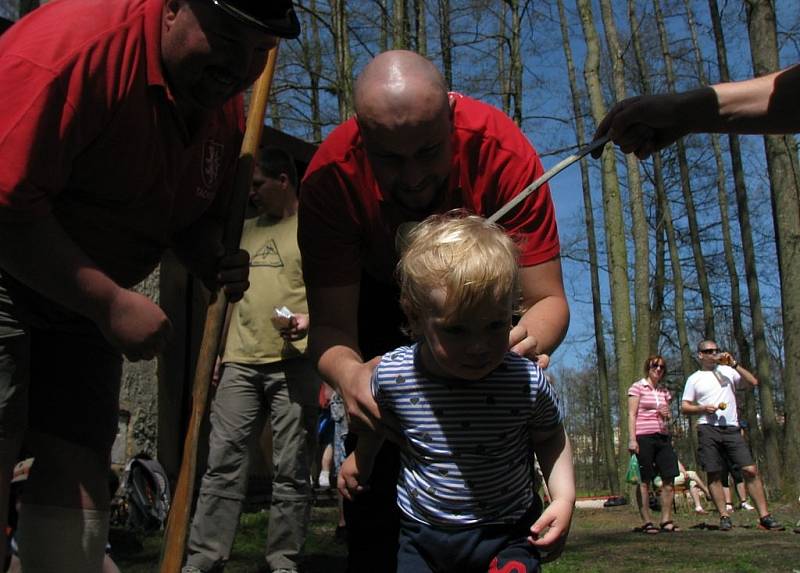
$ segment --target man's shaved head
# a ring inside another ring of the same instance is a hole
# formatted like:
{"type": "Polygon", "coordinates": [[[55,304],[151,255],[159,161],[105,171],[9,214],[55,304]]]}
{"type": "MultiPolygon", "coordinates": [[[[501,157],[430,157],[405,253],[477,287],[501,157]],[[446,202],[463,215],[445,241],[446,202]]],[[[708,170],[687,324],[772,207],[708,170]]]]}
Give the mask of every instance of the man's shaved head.
{"type": "Polygon", "coordinates": [[[411,51],[396,50],[382,53],[369,62],[357,78],[354,93],[355,110],[361,125],[375,122],[388,127],[392,123],[423,121],[438,113],[447,113],[449,109],[446,84],[438,69],[427,59],[411,51]]]}
{"type": "Polygon", "coordinates": [[[376,56],[364,69],[356,81],[354,97],[356,116],[363,144],[379,187],[385,195],[409,209],[422,213],[432,208],[446,186],[451,168],[454,99],[449,98],[446,84],[436,67],[424,57],[410,51],[389,51],[376,56]]]}

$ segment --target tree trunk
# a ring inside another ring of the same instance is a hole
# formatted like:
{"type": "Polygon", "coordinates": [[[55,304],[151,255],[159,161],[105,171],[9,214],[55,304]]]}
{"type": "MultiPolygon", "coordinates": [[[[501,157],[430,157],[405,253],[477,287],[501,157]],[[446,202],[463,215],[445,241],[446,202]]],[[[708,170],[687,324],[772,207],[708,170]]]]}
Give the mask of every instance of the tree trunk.
{"type": "MultiPolygon", "coordinates": [[[[634,356],[633,361],[636,368],[643,364],[652,351],[650,347],[650,307],[649,286],[650,282],[649,263],[649,246],[647,222],[644,211],[642,188],[638,161],[631,153],[625,156],[634,250],[634,277],[635,331],[634,356]]],[[[616,101],[620,101],[626,98],[623,51],[620,46],[616,29],[616,25],[610,0],[600,0],[601,12],[605,35],[612,63],[613,90],[616,101]]]]}
{"type": "MultiPolygon", "coordinates": [[[[751,349],[742,321],[742,304],[739,286],[739,275],[736,265],[733,249],[728,212],[728,196],[724,164],[719,135],[712,134],[712,143],[716,165],[724,251],[727,270],[730,280],[733,332],[737,344],[738,354],[745,363],[751,359],[751,349]]],[[[773,456],[777,453],[777,439],[773,440],[775,449],[768,454],[765,450],[764,442],[758,419],[756,404],[753,393],[747,392],[743,411],[750,427],[749,434],[752,448],[757,459],[766,459],[765,476],[767,482],[775,488],[779,484],[774,473],[779,471],[780,459],[773,456]]],[[[701,84],[706,86],[709,82],[704,70],[693,14],[688,0],[684,0],[690,29],[697,73],[701,84]]],[[[744,236],[751,237],[749,225],[749,214],[745,212],[744,219],[740,218],[741,231],[744,244],[744,236]]],[[[770,379],[768,362],[763,364],[766,368],[766,372],[759,372],[756,367],[756,375],[766,380],[770,379]]],[[[742,176],[741,182],[745,198],[746,209],[746,193],[742,176]]],[[[734,174],[734,188],[738,184],[734,174]]],[[[717,46],[724,50],[724,43],[717,46]]],[[[712,8],[712,20],[714,17],[712,8]]],[[[760,312],[760,300],[758,306],[760,312]]]]}
{"type": "MultiPolygon", "coordinates": [[[[596,236],[588,165],[585,159],[580,162],[584,209],[584,219],[587,236],[591,285],[595,340],[595,349],[597,357],[597,376],[600,401],[600,433],[602,437],[602,448],[605,476],[612,494],[621,494],[619,477],[615,469],[614,435],[611,414],[608,373],[603,321],[596,236]]],[[[570,87],[577,140],[580,145],[586,141],[586,136],[581,101],[569,38],[567,20],[562,0],[557,0],[563,44],[570,87]]]]}
{"type": "MultiPolygon", "coordinates": [[[[617,377],[619,415],[618,475],[622,477],[628,456],[627,389],[634,379],[636,370],[633,364],[634,350],[633,346],[627,270],[627,255],[619,183],[617,178],[615,154],[612,148],[607,148],[602,157],[602,181],[604,217],[608,255],[609,275],[617,377]]],[[[599,73],[600,63],[600,44],[594,22],[590,0],[576,0],[587,46],[584,74],[589,94],[592,115],[596,123],[600,122],[606,113],[599,73]]]]}
{"type": "MultiPolygon", "coordinates": [[[[674,306],[675,320],[681,359],[681,367],[685,377],[691,374],[696,368],[688,338],[688,331],[686,319],[684,286],[680,256],[671,208],[663,181],[663,177],[659,176],[656,180],[656,194],[664,216],[664,222],[670,257],[674,295],[674,306]]],[[[696,424],[696,416],[689,416],[689,440],[695,467],[699,467],[697,456],[697,443],[695,430],[696,424]]],[[[660,152],[654,155],[654,168],[659,174],[663,172],[660,152]]]]}
{"type": "Polygon", "coordinates": [[[393,16],[392,39],[393,49],[408,49],[408,38],[407,33],[408,25],[408,21],[406,9],[406,0],[394,0],[393,5],[393,16]]]}
{"type": "Polygon", "coordinates": [[[508,66],[506,54],[506,47],[508,44],[506,20],[506,15],[508,8],[507,4],[503,2],[500,12],[497,40],[497,62],[498,82],[500,86],[500,99],[503,112],[507,115],[511,116],[511,105],[512,93],[509,66],[508,66]]]}
{"type": "MultiPolygon", "coordinates": [[[[653,352],[658,352],[661,335],[661,322],[664,310],[665,270],[665,255],[666,247],[664,235],[663,218],[660,201],[655,201],[655,222],[654,226],[655,248],[655,271],[652,288],[652,304],[649,314],[649,322],[648,347],[653,352]]],[[[631,40],[637,65],[639,87],[642,93],[649,95],[652,91],[650,84],[648,65],[641,46],[640,38],[638,33],[639,25],[633,0],[628,0],[627,6],[630,29],[633,30],[631,40]]],[[[654,179],[662,179],[662,173],[660,169],[654,172],[654,179]]],[[[663,185],[663,179],[659,184],[663,185]]]]}
{"type": "MultiPolygon", "coordinates": [[[[655,189],[655,200],[657,217],[655,226],[657,239],[661,246],[657,250],[658,256],[657,265],[662,267],[660,275],[665,275],[663,255],[665,238],[668,248],[672,273],[674,316],[678,339],[678,345],[681,362],[681,371],[686,378],[695,368],[688,340],[688,329],[685,318],[685,293],[678,245],[664,179],[663,161],[660,152],[653,155],[653,177],[655,189]]],[[[646,57],[641,46],[639,35],[634,33],[632,37],[632,43],[637,64],[639,83],[643,94],[652,94],[651,75],[646,57]]],[[[697,465],[696,457],[697,445],[694,432],[695,418],[690,416],[689,421],[690,430],[688,437],[692,457],[697,465]]],[[[628,13],[631,30],[639,30],[634,0],[628,0],[628,13]]],[[[654,308],[663,308],[663,301],[658,305],[654,304],[654,308]]],[[[657,292],[663,292],[663,285],[657,292]]],[[[680,402],[680,397],[676,397],[676,401],[680,402]]],[[[674,367],[670,370],[675,371],[674,367]]]]}
{"type": "Polygon", "coordinates": [[[334,39],[336,55],[336,63],[337,91],[339,107],[339,115],[341,123],[353,115],[352,86],[352,79],[353,75],[352,62],[347,24],[347,14],[344,0],[333,0],[332,4],[333,10],[334,39]]]}
{"type": "Polygon", "coordinates": [[[522,126],[523,116],[522,102],[523,96],[523,68],[521,54],[521,27],[520,8],[518,0],[504,0],[509,7],[511,18],[511,36],[509,60],[510,78],[510,84],[513,89],[513,96],[514,104],[511,116],[518,126],[522,126]]]}
{"type": "MultiPolygon", "coordinates": [[[[764,137],[773,208],[774,223],[778,252],[784,337],[785,369],[783,378],[785,401],[785,419],[783,451],[783,484],[795,499],[800,491],[800,292],[797,287],[800,275],[800,199],[795,170],[797,166],[796,147],[793,135],[764,137]]],[[[775,15],[771,0],[746,0],[748,29],[753,67],[756,75],[760,76],[780,69],[777,45],[775,15]]],[[[767,405],[762,390],[762,405],[765,410],[767,405]]]]}
{"type": "Polygon", "coordinates": [[[416,49],[418,53],[424,56],[427,56],[427,32],[426,27],[425,4],[424,0],[414,0],[415,27],[416,49]]]}
{"type": "Polygon", "coordinates": [[[453,89],[453,78],[452,69],[453,65],[452,58],[452,39],[450,21],[450,4],[449,0],[438,0],[440,37],[440,44],[443,73],[448,89],[453,89]]]}
{"type": "Polygon", "coordinates": [[[380,52],[384,52],[389,49],[388,38],[391,25],[388,6],[388,0],[378,0],[378,5],[379,3],[381,17],[380,21],[379,46],[380,52]]]}
{"type": "MultiPolygon", "coordinates": [[[[305,31],[310,27],[310,36],[307,40],[308,49],[304,50],[304,58],[307,59],[307,66],[309,70],[310,88],[309,98],[310,102],[310,115],[312,127],[312,140],[315,142],[322,142],[322,125],[320,95],[320,79],[322,76],[322,71],[321,46],[318,19],[312,16],[304,30],[305,31]]],[[[316,14],[317,8],[317,0],[311,0],[310,7],[312,14],[316,14]]]]}
{"type": "MultiPolygon", "coordinates": [[[[693,196],[687,156],[685,145],[680,138],[677,143],[677,153],[681,185],[685,204],[690,234],[690,240],[697,272],[698,286],[701,294],[703,310],[704,330],[704,337],[708,339],[715,339],[715,329],[713,307],[705,262],[701,246],[701,242],[693,196]]],[[[672,64],[672,56],[669,50],[669,44],[663,16],[659,0],[653,0],[653,3],[661,48],[665,64],[668,91],[676,91],[676,84],[672,64]]]]}
{"type": "MultiPolygon", "coordinates": [[[[771,359],[766,336],[766,329],[757,271],[757,256],[753,240],[749,206],[739,136],[729,133],[728,139],[744,262],[744,268],[747,286],[751,316],[751,325],[756,365],[755,373],[762,386],[758,392],[761,404],[761,425],[756,419],[751,425],[757,454],[763,452],[761,457],[766,460],[765,475],[768,485],[772,488],[780,488],[782,469],[779,447],[780,431],[775,412],[772,387],[771,359]]],[[[724,36],[720,15],[716,0],[709,0],[709,5],[716,46],[720,81],[727,82],[731,79],[728,67],[724,36]]]]}

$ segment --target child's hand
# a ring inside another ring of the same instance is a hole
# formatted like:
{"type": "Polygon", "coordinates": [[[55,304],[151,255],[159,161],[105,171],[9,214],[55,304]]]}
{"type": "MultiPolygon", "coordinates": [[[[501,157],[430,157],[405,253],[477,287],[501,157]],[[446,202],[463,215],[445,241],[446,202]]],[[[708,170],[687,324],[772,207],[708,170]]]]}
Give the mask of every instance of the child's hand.
{"type": "Polygon", "coordinates": [[[347,500],[352,501],[355,496],[368,489],[367,483],[371,475],[372,467],[368,468],[360,469],[356,458],[355,453],[351,453],[342,464],[337,480],[337,488],[341,495],[347,500]]]}
{"type": "Polygon", "coordinates": [[[545,562],[554,560],[562,553],[570,527],[575,502],[565,499],[555,499],[547,508],[536,522],[530,527],[531,535],[527,541],[547,554],[541,559],[545,562]]]}

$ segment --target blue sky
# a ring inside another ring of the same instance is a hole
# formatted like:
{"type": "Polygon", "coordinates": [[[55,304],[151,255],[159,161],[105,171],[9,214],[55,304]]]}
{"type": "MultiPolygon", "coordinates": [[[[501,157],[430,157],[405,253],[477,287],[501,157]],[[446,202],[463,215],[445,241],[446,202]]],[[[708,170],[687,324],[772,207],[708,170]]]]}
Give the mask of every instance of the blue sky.
{"type": "MultiPolygon", "coordinates": [[[[525,126],[526,132],[543,157],[543,163],[547,169],[572,152],[568,150],[551,156],[549,152],[574,144],[575,138],[572,128],[565,128],[562,118],[572,112],[565,109],[569,104],[564,61],[560,46],[553,46],[537,64],[537,72],[545,76],[545,84],[552,94],[550,98],[538,98],[533,116],[559,118],[537,121],[525,126]]],[[[553,357],[554,365],[577,366],[594,351],[590,280],[587,266],[564,258],[563,263],[565,287],[570,304],[572,320],[567,337],[553,357]]],[[[551,180],[551,186],[563,245],[579,235],[584,235],[582,195],[579,164],[575,164],[551,180]]],[[[748,184],[752,207],[759,206],[759,212],[767,214],[762,220],[765,237],[771,235],[771,222],[768,218],[768,188],[760,137],[750,136],[743,140],[749,177],[748,184]]],[[[744,15],[738,7],[720,2],[721,9],[725,10],[725,30],[729,53],[729,61],[735,79],[751,77],[749,48],[743,21],[744,15]]],[[[695,2],[693,8],[700,30],[701,51],[704,58],[713,64],[716,54],[708,28],[709,23],[707,2],[695,2]]],[[[762,275],[762,299],[774,308],[778,303],[776,272],[770,268],[775,253],[767,252],[760,258],[762,275]]],[[[597,231],[602,234],[602,216],[599,199],[601,191],[597,175],[598,162],[589,158],[597,231]]],[[[778,0],[777,5],[779,26],[798,21],[797,3],[778,0]]],[[[798,50],[793,36],[783,33],[782,38],[782,66],[798,62],[798,50]]],[[[668,23],[672,42],[688,41],[684,15],[676,14],[668,23]]],[[[582,77],[584,52],[582,35],[576,27],[571,41],[579,82],[582,77]]],[[[618,29],[624,36],[626,15],[615,2],[618,29]]],[[[605,304],[609,302],[605,272],[600,272],[605,304]]],[[[697,80],[684,80],[681,88],[695,87],[697,80]]],[[[587,130],[593,130],[592,121],[587,120],[587,130]]],[[[708,68],[713,82],[715,68],[708,68]]],[[[734,228],[734,240],[738,240],[738,230],[734,228]]],[[[610,311],[606,308],[606,317],[610,322],[610,311]]],[[[741,295],[747,296],[744,287],[741,295]]]]}

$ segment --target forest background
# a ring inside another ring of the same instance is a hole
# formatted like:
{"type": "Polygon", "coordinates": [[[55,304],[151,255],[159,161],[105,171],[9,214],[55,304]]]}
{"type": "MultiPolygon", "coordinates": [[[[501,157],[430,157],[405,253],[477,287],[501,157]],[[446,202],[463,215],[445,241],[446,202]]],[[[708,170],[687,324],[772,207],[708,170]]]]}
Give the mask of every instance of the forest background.
{"type": "MultiPolygon", "coordinates": [[[[741,137],[694,135],[641,163],[608,147],[600,160],[585,160],[550,182],[560,230],[565,283],[572,313],[570,332],[554,355],[549,372],[566,406],[568,430],[574,444],[581,493],[619,492],[627,457],[627,388],[640,377],[647,355],[664,354],[668,363],[667,385],[673,392],[673,433],[680,458],[695,468],[695,421],[680,415],[677,409],[685,378],[698,367],[693,355],[698,341],[712,337],[760,379],[758,390],[740,394],[741,415],[750,424],[750,442],[771,495],[800,494],[800,288],[800,169],[794,136],[741,137]]],[[[682,90],[720,81],[742,79],[776,70],[800,61],[800,9],[795,0],[304,0],[295,2],[304,29],[299,40],[282,43],[267,121],[274,127],[316,144],[352,112],[352,82],[369,58],[388,48],[407,48],[426,55],[440,67],[451,89],[496,104],[518,123],[540,153],[546,168],[591,140],[595,126],[614,102],[630,95],[682,90]]],[[[37,0],[0,0],[0,16],[15,19],[39,5],[37,0]]]]}

